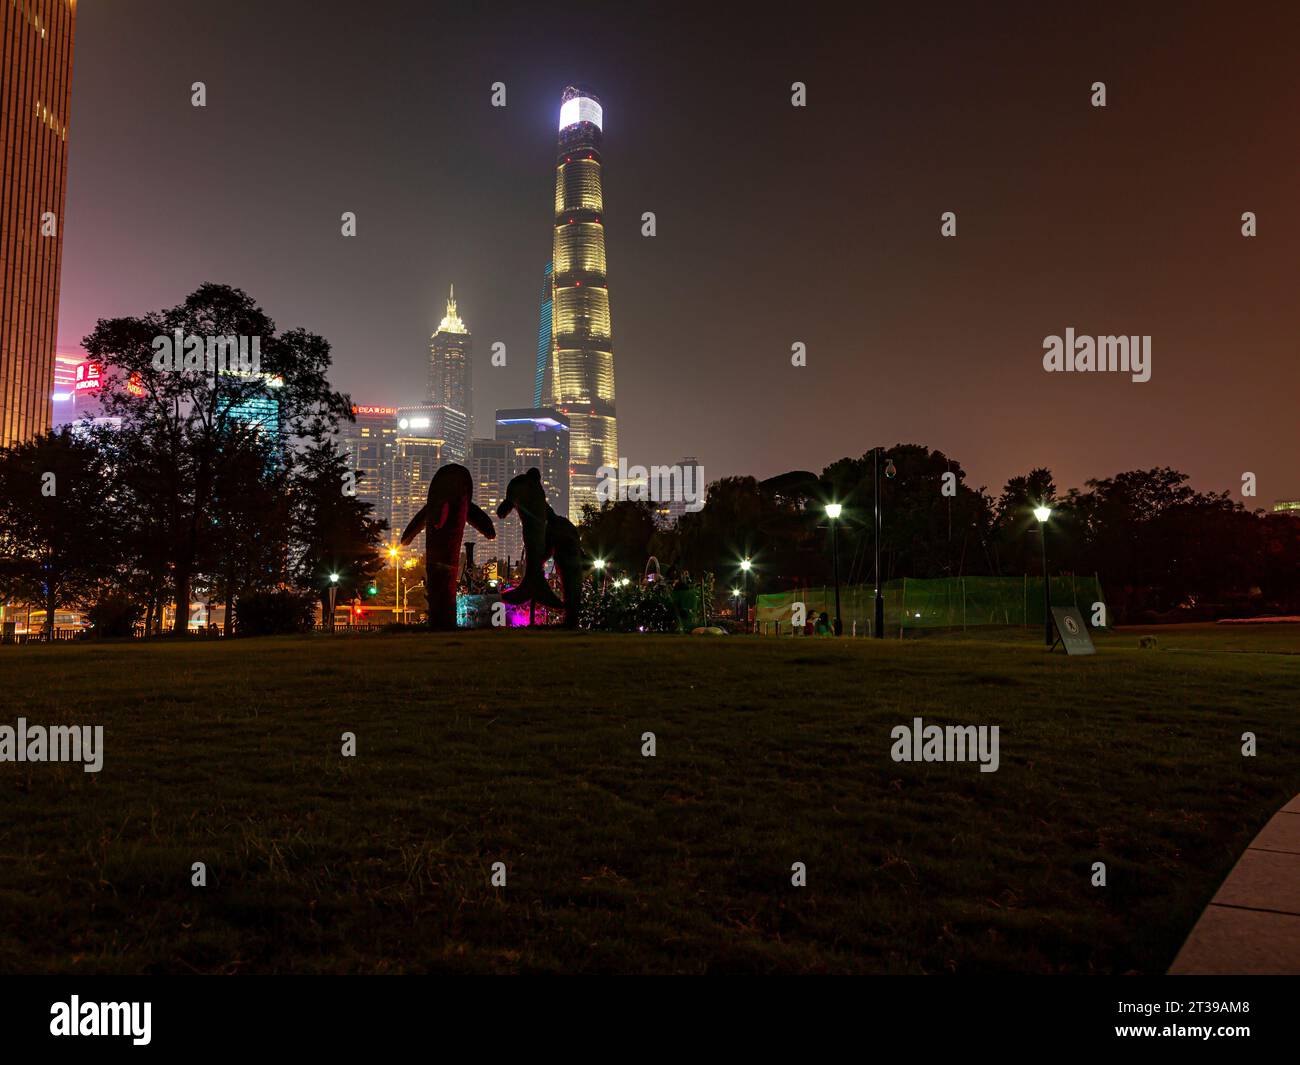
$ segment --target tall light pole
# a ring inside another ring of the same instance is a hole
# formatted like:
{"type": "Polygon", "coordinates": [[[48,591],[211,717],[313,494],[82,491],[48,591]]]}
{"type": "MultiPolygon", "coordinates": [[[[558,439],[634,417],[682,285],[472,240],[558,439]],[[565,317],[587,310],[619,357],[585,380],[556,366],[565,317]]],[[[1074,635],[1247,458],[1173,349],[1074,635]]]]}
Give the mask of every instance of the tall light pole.
{"type": "Polygon", "coordinates": [[[340,578],[338,572],[332,572],[329,576],[329,594],[330,612],[328,629],[333,632],[335,624],[335,606],[338,582],[340,578]]]}
{"type": "Polygon", "coordinates": [[[831,525],[832,533],[832,546],[835,600],[835,614],[833,632],[836,637],[842,635],[843,628],[841,618],[837,536],[837,522],[842,512],[842,505],[838,503],[827,503],[824,508],[831,525]]]}
{"type": "Polygon", "coordinates": [[[1042,563],[1045,619],[1044,623],[1045,643],[1050,648],[1053,644],[1053,621],[1051,612],[1050,593],[1046,545],[1046,533],[1047,523],[1052,513],[1052,507],[1041,505],[1034,509],[1034,515],[1039,525],[1042,555],[1042,563]]]}
{"type": "MultiPolygon", "coordinates": [[[[404,583],[405,587],[402,598],[402,623],[406,625],[408,614],[408,606],[410,586],[410,578],[406,578],[404,583]]],[[[412,569],[416,564],[416,559],[409,559],[404,563],[405,569],[412,569]]]]}
{"type": "Polygon", "coordinates": [[[743,604],[745,623],[745,630],[748,634],[750,630],[748,615],[748,574],[752,564],[750,558],[744,558],[740,564],[743,576],[743,604]]]}
{"type": "Polygon", "coordinates": [[[400,600],[400,587],[401,581],[399,563],[400,553],[397,547],[390,547],[388,554],[393,563],[394,573],[394,595],[393,618],[394,623],[398,620],[398,611],[400,600]]]}
{"type": "MultiPolygon", "coordinates": [[[[883,638],[884,630],[884,606],[880,566],[880,533],[881,517],[879,471],[879,454],[881,447],[873,448],[874,494],[875,580],[876,587],[875,602],[875,617],[873,632],[874,638],[883,638]]],[[[896,471],[891,458],[886,465],[886,478],[892,479],[896,471]]]]}
{"type": "Polygon", "coordinates": [[[606,583],[605,571],[606,563],[604,559],[598,558],[593,560],[593,565],[596,570],[601,573],[602,578],[601,587],[601,594],[603,595],[605,591],[605,581],[606,583]]]}

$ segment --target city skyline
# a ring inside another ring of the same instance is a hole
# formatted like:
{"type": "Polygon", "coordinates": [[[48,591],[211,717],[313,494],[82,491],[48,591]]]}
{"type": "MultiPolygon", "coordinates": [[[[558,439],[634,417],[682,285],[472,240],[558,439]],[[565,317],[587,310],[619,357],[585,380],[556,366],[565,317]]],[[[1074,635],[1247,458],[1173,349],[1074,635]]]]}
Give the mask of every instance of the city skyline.
{"type": "MultiPolygon", "coordinates": [[[[631,463],[670,462],[690,450],[717,476],[814,469],[877,444],[914,441],[944,450],[990,491],[1033,466],[1050,466],[1062,490],[1100,472],[1168,464],[1187,471],[1199,487],[1237,491],[1244,471],[1258,474],[1258,505],[1300,494],[1292,459],[1297,431],[1289,400],[1297,373],[1286,261],[1297,227],[1282,129],[1296,96],[1264,11],[1249,44],[1233,44],[1229,18],[1197,7],[1172,30],[1145,12],[1116,21],[1032,12],[958,15],[926,39],[886,15],[863,64],[810,23],[781,33],[748,26],[743,49],[716,50],[727,29],[707,19],[683,40],[638,13],[614,15],[574,42],[533,14],[513,16],[491,61],[460,55],[434,74],[398,62],[387,95],[342,65],[322,84],[295,81],[303,61],[275,46],[291,38],[314,56],[340,27],[344,9],[327,3],[311,28],[267,10],[248,46],[269,83],[254,96],[307,110],[288,159],[278,142],[263,147],[287,172],[253,182],[235,170],[217,191],[192,167],[204,209],[182,209],[178,190],[109,161],[113,139],[135,134],[201,163],[214,149],[239,151],[258,112],[248,89],[220,74],[218,43],[249,30],[252,9],[233,5],[228,21],[195,15],[212,37],[193,56],[140,64],[152,19],[161,33],[182,14],[145,0],[136,19],[85,11],[75,90],[91,114],[72,144],[67,265],[59,350],[75,349],[96,318],[168,304],[203,279],[239,284],[284,325],[316,329],[335,346],[334,382],[358,403],[410,404],[422,390],[418,353],[437,323],[434,295],[453,276],[480,338],[475,421],[529,402],[536,374],[537,270],[551,252],[537,232],[560,89],[570,82],[593,84],[602,101],[613,192],[604,217],[615,268],[623,453],[631,463]],[[1042,372],[1042,338],[1066,330],[1152,335],[1155,373],[1148,383],[1042,372]],[[1175,73],[1213,53],[1231,74],[1191,102],[1175,73]],[[367,148],[363,169],[331,148],[338,127],[367,148]],[[191,108],[188,86],[207,71],[209,107],[191,108]],[[1104,77],[1111,91],[1106,109],[1089,107],[1089,86],[1104,77]],[[507,366],[488,369],[482,355],[498,340],[509,350],[507,366]],[[341,211],[357,210],[358,238],[338,237],[341,211]],[[1240,236],[1243,210],[1260,218],[1258,238],[1240,236]],[[790,85],[807,81],[808,107],[791,107],[790,85]],[[940,236],[942,211],[956,211],[958,237],[940,236]],[[791,344],[806,344],[807,367],[790,367],[791,344]],[[643,212],[656,212],[658,235],[641,236],[643,212]],[[996,31],[1016,18],[1019,35],[1013,48],[996,31]],[[506,85],[507,107],[491,107],[493,82],[506,85]],[[1156,123],[1160,115],[1186,113],[1196,124],[1156,123]]],[[[359,56],[404,47],[392,27],[365,27],[350,44],[359,56]]],[[[472,43],[490,31],[480,16],[460,14],[448,28],[472,43]]],[[[429,19],[401,3],[406,37],[429,19]]]]}

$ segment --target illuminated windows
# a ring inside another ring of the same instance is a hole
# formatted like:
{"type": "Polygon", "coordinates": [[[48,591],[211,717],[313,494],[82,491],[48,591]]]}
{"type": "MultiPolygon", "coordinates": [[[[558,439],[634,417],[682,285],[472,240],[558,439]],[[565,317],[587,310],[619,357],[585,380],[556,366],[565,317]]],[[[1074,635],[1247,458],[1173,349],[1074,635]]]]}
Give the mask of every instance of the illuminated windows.
{"type": "Polygon", "coordinates": [[[595,223],[576,223],[560,227],[556,232],[554,252],[554,269],[557,274],[578,273],[604,275],[606,270],[605,248],[603,226],[595,223]]]}

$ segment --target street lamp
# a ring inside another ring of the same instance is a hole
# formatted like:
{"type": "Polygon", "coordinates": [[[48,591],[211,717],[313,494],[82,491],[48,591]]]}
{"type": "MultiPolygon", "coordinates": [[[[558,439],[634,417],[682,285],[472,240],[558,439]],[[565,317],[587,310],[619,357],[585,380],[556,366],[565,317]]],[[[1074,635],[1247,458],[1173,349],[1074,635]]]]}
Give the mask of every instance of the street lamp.
{"type": "MultiPolygon", "coordinates": [[[[873,634],[875,638],[884,638],[884,603],[881,583],[880,562],[880,532],[881,518],[879,472],[879,454],[881,449],[878,445],[873,451],[874,489],[873,497],[874,507],[875,571],[875,615],[873,634]]],[[[885,474],[887,479],[892,479],[896,474],[896,469],[892,459],[887,459],[885,474]]]]}
{"type": "MultiPolygon", "coordinates": [[[[403,624],[407,624],[408,614],[408,605],[410,586],[410,578],[406,578],[404,582],[404,588],[402,592],[402,609],[401,620],[403,624]]],[[[417,563],[417,559],[411,558],[403,562],[403,568],[408,569],[412,569],[417,563]]]]}
{"type": "Polygon", "coordinates": [[[389,549],[388,554],[393,563],[394,575],[394,595],[393,618],[394,622],[398,620],[398,609],[400,605],[401,589],[401,575],[399,565],[400,553],[398,548],[394,546],[389,549]]]}
{"type": "Polygon", "coordinates": [[[750,630],[748,615],[748,574],[752,565],[750,558],[745,558],[741,561],[740,566],[743,576],[743,600],[745,627],[747,634],[750,630]]]}
{"type": "Polygon", "coordinates": [[[1049,649],[1053,644],[1053,624],[1051,611],[1048,569],[1046,546],[1046,531],[1047,523],[1052,513],[1052,508],[1046,505],[1039,505],[1033,512],[1039,526],[1041,544],[1045,618],[1044,622],[1045,642],[1049,649]]]}
{"type": "Polygon", "coordinates": [[[843,628],[841,619],[837,537],[837,521],[842,513],[842,505],[838,503],[827,503],[824,508],[830,522],[832,531],[832,545],[835,598],[835,614],[833,632],[836,637],[842,635],[843,628]]]}
{"type": "Polygon", "coordinates": [[[330,583],[329,588],[330,615],[328,629],[333,632],[335,621],[335,606],[337,590],[337,586],[340,578],[338,572],[332,572],[329,576],[330,583]]]}
{"type": "Polygon", "coordinates": [[[602,580],[601,585],[602,595],[604,594],[606,581],[605,572],[606,563],[604,559],[597,558],[593,560],[593,566],[602,576],[602,580]]]}

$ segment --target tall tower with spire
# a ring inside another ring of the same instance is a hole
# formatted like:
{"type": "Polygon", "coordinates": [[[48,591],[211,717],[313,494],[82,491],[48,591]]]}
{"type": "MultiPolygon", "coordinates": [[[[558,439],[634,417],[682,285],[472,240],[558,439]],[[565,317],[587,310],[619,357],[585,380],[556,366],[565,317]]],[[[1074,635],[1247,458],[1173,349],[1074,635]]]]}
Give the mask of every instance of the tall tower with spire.
{"type": "Polygon", "coordinates": [[[445,314],[431,339],[430,350],[429,403],[450,408],[463,414],[466,422],[468,439],[473,439],[473,407],[472,348],[470,332],[458,313],[453,284],[450,289],[445,314]]]}
{"type": "Polygon", "coordinates": [[[618,465],[618,451],[613,358],[606,266],[601,150],[603,112],[597,96],[579,87],[569,85],[562,94],[557,155],[553,241],[551,362],[546,402],[569,419],[570,474],[569,518],[580,520],[583,503],[595,503],[599,467],[618,465]]]}

